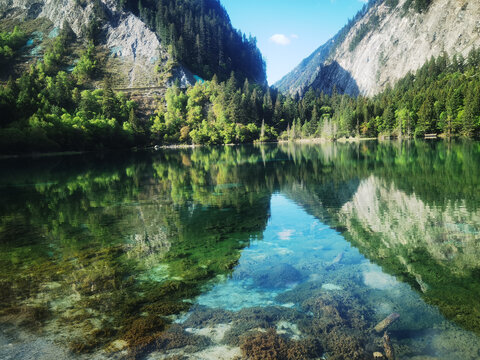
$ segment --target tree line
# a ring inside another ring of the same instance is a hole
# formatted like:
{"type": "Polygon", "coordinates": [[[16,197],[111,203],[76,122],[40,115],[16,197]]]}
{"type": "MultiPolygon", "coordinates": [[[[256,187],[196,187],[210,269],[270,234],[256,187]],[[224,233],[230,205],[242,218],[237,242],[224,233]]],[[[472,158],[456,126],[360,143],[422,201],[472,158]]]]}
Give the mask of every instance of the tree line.
{"type": "Polygon", "coordinates": [[[414,74],[409,73],[392,87],[373,97],[353,97],[333,90],[332,94],[318,93],[311,89],[301,98],[283,94],[272,88],[264,87],[245,81],[241,87],[233,74],[228,81],[219,83],[215,78],[211,81],[199,83],[185,91],[175,88],[170,89],[153,122],[151,129],[152,140],[161,143],[238,143],[256,141],[268,141],[280,139],[317,138],[335,139],[341,137],[416,137],[431,133],[476,138],[480,137],[480,74],[478,70],[480,63],[480,50],[473,49],[465,60],[460,54],[450,58],[445,54],[430,60],[414,74]]]}
{"type": "MultiPolygon", "coordinates": [[[[411,137],[432,133],[475,138],[480,137],[480,72],[480,50],[473,49],[466,58],[456,55],[451,58],[445,54],[430,60],[415,73],[409,73],[392,87],[373,97],[352,97],[333,90],[332,94],[317,93],[310,88],[302,98],[283,94],[275,89],[238,76],[233,71],[226,81],[220,81],[216,75],[209,81],[200,81],[185,90],[175,86],[167,90],[165,97],[159,101],[156,113],[151,118],[137,118],[137,104],[121,93],[115,93],[107,80],[100,89],[87,89],[93,78],[100,76],[99,61],[95,46],[91,43],[85,45],[84,50],[72,72],[65,71],[69,43],[67,39],[68,31],[62,31],[47,50],[42,60],[33,65],[18,78],[0,86],[0,153],[19,153],[41,151],[92,150],[166,144],[219,144],[259,142],[305,138],[373,137],[382,136],[411,137]]],[[[17,29],[2,38],[12,36],[26,39],[17,29]]],[[[12,49],[14,58],[21,51],[12,49]]]]}
{"type": "Polygon", "coordinates": [[[87,85],[99,70],[95,46],[91,43],[86,46],[71,74],[65,70],[67,64],[65,59],[69,49],[68,32],[62,31],[45,52],[42,60],[32,65],[16,79],[11,78],[0,89],[0,153],[13,153],[87,150],[130,147],[146,141],[138,138],[143,136],[135,112],[136,106],[135,102],[128,100],[124,94],[114,92],[107,81],[101,89],[87,89],[87,85]]]}

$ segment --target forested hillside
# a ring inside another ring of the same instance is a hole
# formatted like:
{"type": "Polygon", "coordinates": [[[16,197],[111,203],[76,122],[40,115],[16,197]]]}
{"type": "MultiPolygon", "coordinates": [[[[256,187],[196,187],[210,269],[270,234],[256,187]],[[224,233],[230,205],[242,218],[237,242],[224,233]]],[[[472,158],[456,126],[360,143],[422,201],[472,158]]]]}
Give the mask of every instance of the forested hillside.
{"type": "MultiPolygon", "coordinates": [[[[118,148],[127,148],[139,144],[146,144],[147,140],[140,122],[135,113],[136,103],[127,99],[122,93],[115,94],[108,81],[102,84],[103,89],[89,89],[85,87],[99,71],[98,56],[92,43],[85,45],[81,55],[71,72],[63,71],[68,64],[67,57],[71,50],[68,31],[61,31],[59,36],[46,49],[42,60],[26,69],[18,79],[11,78],[6,84],[0,87],[0,154],[21,153],[118,148]]],[[[21,48],[15,43],[23,43],[28,35],[16,28],[11,32],[1,32],[0,35],[5,55],[0,55],[0,61],[11,60],[20,57],[21,48]]]]}
{"type": "Polygon", "coordinates": [[[166,97],[166,105],[157,115],[151,128],[153,139],[159,143],[203,143],[212,144],[275,140],[278,135],[280,139],[319,138],[332,139],[355,136],[369,137],[386,136],[405,137],[422,136],[431,133],[478,138],[480,134],[480,81],[480,50],[472,50],[466,59],[460,56],[449,57],[445,54],[428,62],[414,74],[409,74],[398,82],[394,88],[389,88],[375,97],[354,97],[334,91],[332,95],[317,93],[311,88],[301,99],[280,93],[274,89],[251,86],[247,81],[241,88],[232,77],[228,82],[219,84],[215,81],[199,84],[184,93],[177,89],[171,89],[166,97]]]}
{"type": "MultiPolygon", "coordinates": [[[[248,40],[230,27],[227,14],[216,0],[194,1],[162,0],[155,11],[150,5],[139,3],[137,10],[142,17],[149,18],[161,38],[169,37],[169,51],[176,54],[177,60],[191,61],[192,68],[202,65],[196,73],[212,80],[200,80],[193,86],[186,87],[175,84],[152,101],[156,111],[148,117],[137,109],[139,105],[127,95],[114,91],[109,76],[105,76],[105,50],[98,44],[102,19],[89,25],[85,38],[77,38],[67,22],[45,42],[45,50],[26,66],[26,53],[37,49],[32,30],[15,28],[0,33],[0,62],[4,71],[17,63],[23,66],[17,78],[12,77],[0,86],[0,154],[13,154],[38,152],[100,150],[175,144],[224,144],[314,138],[336,139],[342,137],[374,137],[381,136],[410,137],[433,133],[474,138],[480,137],[480,75],[480,50],[473,48],[465,58],[461,54],[452,56],[445,53],[428,61],[414,73],[408,73],[393,86],[374,96],[350,96],[333,87],[331,94],[308,89],[303,96],[284,94],[264,83],[264,64],[253,39],[248,40]],[[238,61],[241,70],[235,72],[219,59],[238,61]],[[241,62],[234,51],[258,62],[241,62]],[[195,45],[178,46],[193,40],[192,33],[195,38],[195,45]],[[239,43],[228,42],[226,35],[239,43]],[[210,32],[217,26],[217,36],[210,32]],[[183,17],[177,5],[185,12],[183,17]]],[[[416,7],[417,2],[410,3],[418,12],[426,11],[416,7]]]]}
{"type": "MultiPolygon", "coordinates": [[[[138,119],[135,112],[137,105],[122,94],[115,94],[107,82],[100,90],[82,90],[82,83],[95,68],[94,46],[89,46],[71,74],[62,71],[62,58],[68,50],[60,37],[46,54],[44,61],[33,66],[18,79],[9,81],[0,91],[0,110],[3,115],[0,130],[1,153],[14,153],[40,151],[86,150],[130,147],[134,146],[180,144],[220,144],[320,137],[330,139],[353,136],[375,137],[380,135],[393,136],[422,136],[426,133],[441,133],[476,138],[480,137],[480,77],[478,71],[480,64],[480,50],[472,50],[466,59],[460,56],[449,57],[445,55],[432,59],[414,74],[409,74],[395,86],[374,97],[353,97],[335,92],[331,95],[319,94],[311,89],[301,99],[280,93],[274,89],[248,82],[239,83],[232,73],[227,82],[219,82],[216,76],[210,81],[200,82],[185,90],[173,85],[159,103],[157,113],[149,119],[138,119]]],[[[4,39],[14,35],[2,33],[4,39]]],[[[22,37],[17,30],[15,37],[22,37]]]]}
{"type": "Polygon", "coordinates": [[[0,1],[0,40],[0,110],[2,114],[0,122],[0,154],[60,151],[78,151],[145,146],[153,143],[150,116],[155,106],[161,110],[163,102],[155,103],[165,92],[167,87],[177,82],[183,88],[194,81],[191,72],[204,79],[227,80],[232,74],[239,83],[245,79],[265,87],[265,63],[253,37],[248,38],[232,27],[228,15],[218,0],[205,0],[119,1],[115,4],[98,0],[68,1],[62,5],[41,0],[36,6],[28,1],[16,0],[12,3],[0,1]],[[159,88],[154,98],[139,100],[139,105],[128,96],[114,91],[120,84],[122,88],[147,86],[159,88]],[[144,20],[151,29],[155,31],[161,42],[133,13],[144,20]],[[137,109],[147,103],[149,108],[137,109]]]}
{"type": "Polygon", "coordinates": [[[265,66],[262,55],[256,45],[256,38],[248,37],[233,28],[227,13],[218,0],[119,0],[120,5],[138,15],[159,37],[162,43],[171,46],[171,51],[174,57],[193,72],[205,79],[211,79],[215,74],[220,81],[227,80],[230,75],[231,71],[235,71],[237,77],[242,80],[246,78],[257,83],[266,83],[265,66]]]}

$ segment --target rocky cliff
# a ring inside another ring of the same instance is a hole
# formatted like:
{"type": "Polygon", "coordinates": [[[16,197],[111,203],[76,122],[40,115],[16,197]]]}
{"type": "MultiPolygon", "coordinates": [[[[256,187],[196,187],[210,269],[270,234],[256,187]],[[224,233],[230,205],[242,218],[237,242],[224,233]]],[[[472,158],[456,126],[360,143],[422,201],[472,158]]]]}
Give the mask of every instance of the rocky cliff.
{"type": "Polygon", "coordinates": [[[413,1],[405,0],[380,0],[372,3],[354,22],[317,50],[274,86],[284,92],[301,94],[311,87],[330,94],[334,86],[340,91],[353,95],[374,95],[385,89],[388,84],[392,85],[409,72],[417,69],[433,56],[439,56],[444,52],[451,56],[455,54],[468,55],[471,49],[480,46],[480,2],[475,0],[432,0],[429,7],[420,12],[413,6],[407,6],[413,1]]]}
{"type": "MultiPolygon", "coordinates": [[[[64,22],[68,23],[79,39],[85,37],[88,28],[92,22],[100,22],[99,42],[106,55],[104,68],[107,76],[111,76],[115,86],[120,87],[158,86],[163,80],[156,70],[156,66],[164,67],[171,58],[154,33],[137,17],[130,13],[119,10],[114,0],[87,1],[83,0],[0,0],[0,20],[7,21],[30,21],[36,19],[48,19],[53,25],[54,29],[59,29],[63,26],[64,22]]],[[[174,72],[181,82],[185,84],[194,82],[192,75],[185,68],[179,67],[174,72]]]]}

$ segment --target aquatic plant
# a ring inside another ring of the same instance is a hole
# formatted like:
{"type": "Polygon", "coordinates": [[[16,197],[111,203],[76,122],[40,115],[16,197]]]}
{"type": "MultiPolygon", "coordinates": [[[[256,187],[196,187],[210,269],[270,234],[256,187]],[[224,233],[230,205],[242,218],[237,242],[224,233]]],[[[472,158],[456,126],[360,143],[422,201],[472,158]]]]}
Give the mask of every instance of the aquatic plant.
{"type": "Polygon", "coordinates": [[[194,335],[186,332],[183,327],[177,324],[172,324],[168,329],[160,334],[156,339],[156,343],[155,345],[157,349],[163,352],[168,350],[181,348],[183,349],[188,348],[188,352],[194,352],[203,349],[211,344],[211,341],[207,338],[203,336],[194,335]]]}
{"type": "Polygon", "coordinates": [[[313,297],[305,301],[302,305],[305,309],[312,311],[314,315],[312,320],[305,324],[308,333],[320,339],[328,354],[330,359],[340,360],[353,359],[365,359],[367,356],[367,348],[372,341],[369,337],[369,322],[367,321],[368,309],[354,297],[348,293],[338,294],[324,293],[316,297],[313,297]]]}
{"type": "Polygon", "coordinates": [[[240,347],[245,358],[252,360],[300,360],[320,357],[322,353],[322,349],[318,341],[312,340],[293,341],[284,338],[277,334],[275,330],[270,328],[264,332],[258,332],[255,334],[244,337],[240,347]]]}
{"type": "Polygon", "coordinates": [[[122,330],[122,338],[128,343],[130,356],[136,358],[142,355],[148,348],[154,344],[156,340],[167,327],[168,323],[164,318],[154,315],[148,315],[148,316],[137,318],[133,318],[125,322],[127,324],[122,330]]]}

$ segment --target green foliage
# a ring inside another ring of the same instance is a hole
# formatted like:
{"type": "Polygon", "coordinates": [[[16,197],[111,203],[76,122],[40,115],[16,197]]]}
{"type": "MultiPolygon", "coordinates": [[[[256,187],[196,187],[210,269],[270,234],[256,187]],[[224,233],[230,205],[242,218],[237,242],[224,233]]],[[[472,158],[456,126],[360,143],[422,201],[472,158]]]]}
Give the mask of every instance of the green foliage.
{"type": "Polygon", "coordinates": [[[356,32],[355,35],[351,41],[349,45],[349,50],[352,52],[369,32],[378,28],[380,22],[380,18],[377,14],[373,14],[367,23],[362,23],[356,32]]]}
{"type": "Polygon", "coordinates": [[[391,8],[395,8],[398,5],[399,1],[400,0],[386,0],[385,3],[385,4],[391,8]]]}
{"type": "MultiPolygon", "coordinates": [[[[291,125],[295,120],[300,117],[301,129],[300,133],[297,127],[293,128],[295,136],[307,137],[318,136],[333,138],[341,136],[362,136],[375,137],[379,135],[396,136],[422,136],[427,133],[441,133],[476,138],[480,137],[480,104],[478,98],[480,87],[480,78],[477,72],[480,64],[480,50],[473,49],[466,60],[456,55],[450,60],[446,54],[430,60],[414,74],[407,74],[403,79],[399,80],[393,89],[388,88],[382,93],[372,98],[354,98],[334,92],[331,96],[306,94],[298,103],[298,107],[284,119],[291,125]],[[330,111],[322,111],[322,107],[328,107],[330,111]]],[[[292,138],[291,128],[289,134],[284,134],[282,138],[292,138]]]]}
{"type": "MultiPolygon", "coordinates": [[[[185,90],[174,86],[167,90],[154,117],[146,121],[137,116],[135,103],[127,100],[124,95],[115,93],[107,81],[102,89],[86,90],[83,86],[94,76],[98,65],[94,44],[90,43],[70,75],[61,70],[64,56],[68,51],[69,42],[64,39],[66,35],[58,38],[46,52],[43,61],[33,65],[16,80],[11,80],[0,88],[0,148],[1,152],[21,152],[117,148],[149,144],[222,144],[273,141],[278,139],[358,137],[395,136],[422,136],[427,133],[440,133],[470,137],[480,137],[480,77],[477,72],[480,62],[480,50],[473,49],[465,60],[461,55],[450,58],[445,54],[430,60],[414,74],[409,74],[399,81],[395,86],[372,98],[360,96],[356,98],[333,91],[332,95],[319,94],[310,88],[301,99],[283,95],[275,89],[244,81],[237,81],[242,77],[231,72],[227,80],[219,82],[219,77],[213,76],[211,81],[199,82],[185,90]]],[[[15,30],[2,38],[20,38],[19,31],[15,30]]],[[[378,26],[380,19],[372,17],[367,26],[378,26]]]]}
{"type": "Polygon", "coordinates": [[[13,58],[16,54],[19,49],[24,45],[27,39],[26,34],[18,29],[18,27],[15,27],[12,32],[0,32],[0,64],[5,63],[13,58]]]}
{"type": "Polygon", "coordinates": [[[73,74],[77,80],[79,84],[85,83],[87,80],[93,76],[95,71],[97,68],[97,64],[95,47],[93,43],[94,42],[90,42],[85,52],[81,56],[73,71],[73,74]]]}
{"type": "Polygon", "coordinates": [[[270,90],[263,94],[264,90],[256,85],[250,85],[247,80],[242,88],[238,87],[233,73],[227,82],[217,83],[216,79],[202,83],[199,82],[194,86],[184,91],[175,86],[167,90],[164,104],[152,121],[151,131],[154,142],[163,144],[178,143],[213,144],[245,143],[249,142],[275,140],[277,135],[271,124],[271,117],[267,105],[261,106],[262,100],[271,103],[271,98],[265,95],[270,94],[270,90]]]}
{"type": "Polygon", "coordinates": [[[64,20],[59,34],[60,38],[64,41],[65,46],[75,41],[76,39],[76,35],[73,31],[69,23],[65,20],[64,20]]]}
{"type": "Polygon", "coordinates": [[[353,51],[357,46],[370,30],[370,27],[366,24],[361,24],[359,28],[356,32],[355,35],[350,43],[349,48],[350,51],[353,51]]]}
{"type": "Polygon", "coordinates": [[[135,114],[136,104],[128,99],[122,94],[115,94],[108,85],[105,89],[83,90],[74,85],[93,67],[89,66],[95,63],[94,46],[90,45],[77,66],[73,76],[61,70],[63,57],[67,50],[68,42],[59,36],[45,54],[44,60],[33,65],[16,80],[11,80],[5,85],[0,87],[0,110],[2,114],[0,125],[0,153],[14,153],[119,148],[129,147],[146,141],[145,122],[138,119],[135,114]]]}
{"type": "Polygon", "coordinates": [[[44,71],[49,74],[52,74],[57,72],[62,64],[62,61],[66,51],[65,43],[61,36],[57,37],[52,45],[45,53],[43,63],[44,67],[44,71]]]}

